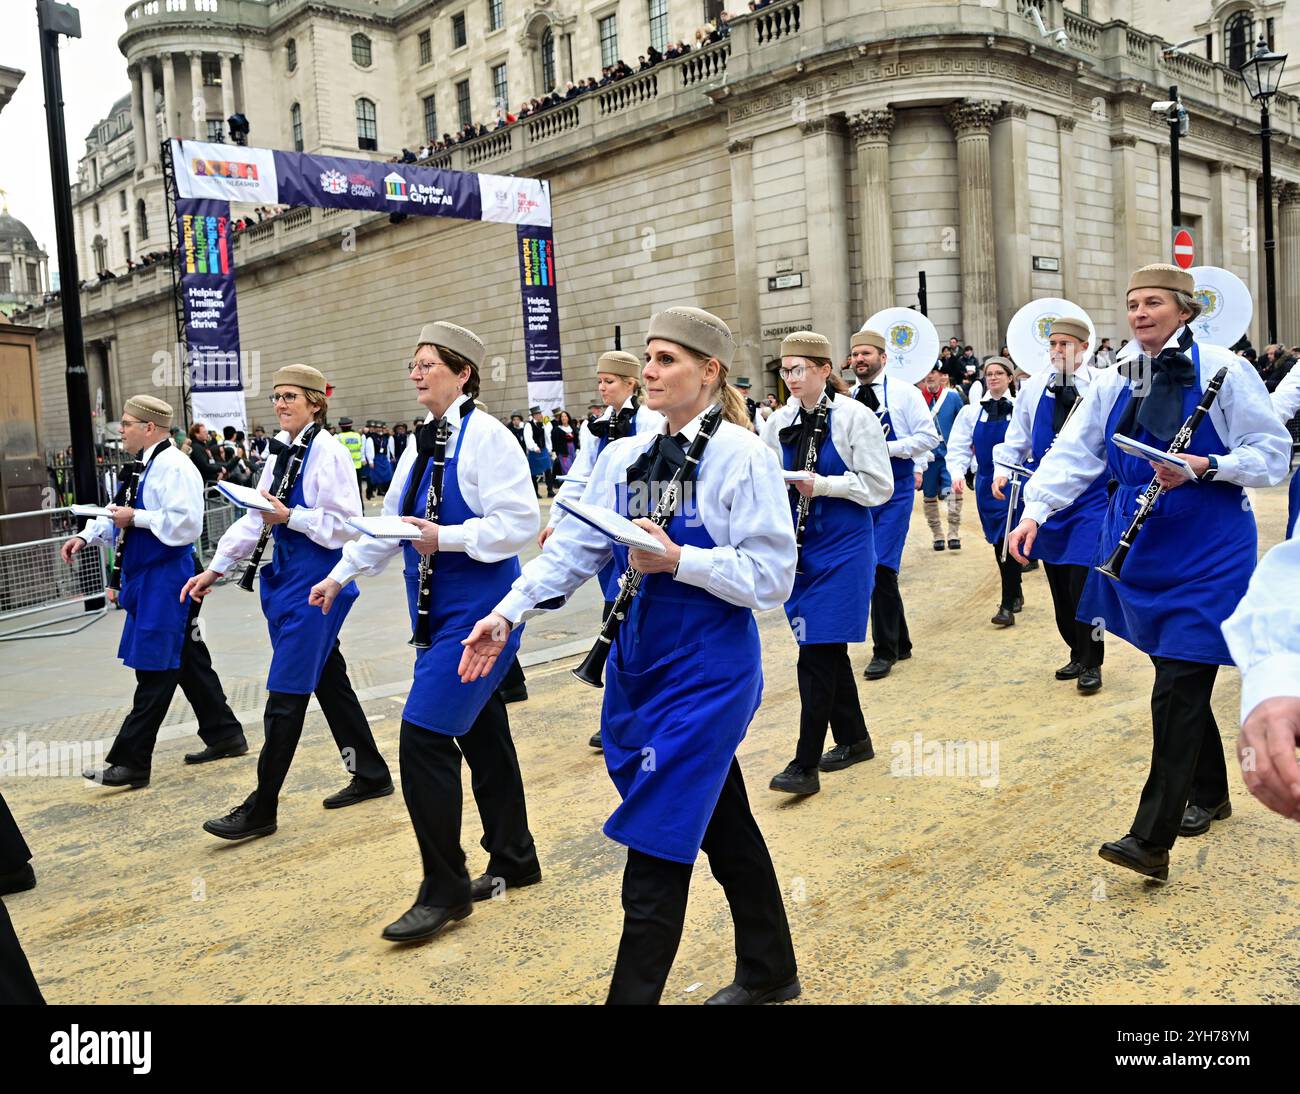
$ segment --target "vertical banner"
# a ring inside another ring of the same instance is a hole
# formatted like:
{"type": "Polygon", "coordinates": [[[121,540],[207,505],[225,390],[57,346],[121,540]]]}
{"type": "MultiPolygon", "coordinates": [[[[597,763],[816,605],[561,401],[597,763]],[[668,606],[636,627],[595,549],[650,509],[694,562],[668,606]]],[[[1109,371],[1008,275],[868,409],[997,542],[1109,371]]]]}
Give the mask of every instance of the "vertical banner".
{"type": "Polygon", "coordinates": [[[539,407],[548,415],[554,407],[565,405],[561,359],[555,252],[551,226],[520,225],[517,229],[528,402],[539,407]]]}
{"type": "Polygon", "coordinates": [[[227,425],[248,432],[240,356],[234,267],[228,203],[220,200],[176,198],[179,271],[188,351],[192,417],[218,433],[227,425]]]}

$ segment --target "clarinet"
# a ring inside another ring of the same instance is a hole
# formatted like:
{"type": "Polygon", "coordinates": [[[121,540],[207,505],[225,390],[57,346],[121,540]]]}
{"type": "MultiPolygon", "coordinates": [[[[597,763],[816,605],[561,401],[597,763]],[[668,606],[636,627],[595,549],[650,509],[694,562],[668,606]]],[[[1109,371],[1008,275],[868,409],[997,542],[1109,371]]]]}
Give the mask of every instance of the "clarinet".
{"type": "MultiPolygon", "coordinates": [[[[610,651],[645,575],[629,564],[622,577],[619,592],[590,652],[581,665],[571,671],[575,678],[593,688],[603,688],[602,673],[610,651]]],[[[673,477],[650,518],[660,528],[665,527],[672,517],[683,485],[693,477],[708,442],[716,431],[722,418],[723,406],[715,403],[704,415],[699,431],[686,452],[684,464],[673,477]]]]}
{"type": "MultiPolygon", "coordinates": [[[[286,470],[275,496],[279,500],[283,502],[290,496],[305,458],[307,450],[315,436],[319,432],[320,426],[315,424],[306,431],[300,444],[294,444],[291,448],[286,470]]],[[[264,524],[258,541],[238,584],[241,589],[251,592],[254,588],[254,581],[264,553],[270,541],[272,533],[272,525],[264,524]]]]}
{"type": "MultiPolygon", "coordinates": [[[[121,586],[123,558],[128,529],[121,529],[116,541],[112,567],[106,587],[120,593],[121,586]]],[[[143,471],[143,466],[136,461],[137,466],[133,466],[121,496],[123,500],[121,504],[134,503],[136,490],[143,471]]]]}
{"type": "MultiPolygon", "coordinates": [[[[418,592],[415,619],[412,636],[408,644],[418,649],[426,649],[432,647],[430,618],[434,553],[421,556],[418,571],[418,592]]],[[[434,450],[432,454],[433,468],[426,498],[425,519],[434,522],[438,522],[444,479],[446,448],[450,435],[450,426],[444,416],[435,421],[434,450]]]]}
{"type": "MultiPolygon", "coordinates": [[[[1140,500],[1138,510],[1129,526],[1121,535],[1119,542],[1106,562],[1095,569],[1116,581],[1120,580],[1123,563],[1137,536],[1158,500],[1165,490],[1157,476],[1153,478],[1140,500]]],[[[1211,408],[1229,370],[1229,366],[1224,366],[1211,379],[1200,402],[1170,442],[1167,455],[1178,455],[1190,444],[1193,434],[1211,408]]]]}
{"type": "MultiPolygon", "coordinates": [[[[825,431],[829,410],[829,401],[828,394],[824,392],[813,412],[813,428],[803,468],[806,472],[815,474],[819,444],[825,431]]],[[[812,497],[798,493],[798,500],[795,533],[798,556],[796,572],[802,572],[802,548],[805,535],[807,522],[812,506],[812,497]]]]}

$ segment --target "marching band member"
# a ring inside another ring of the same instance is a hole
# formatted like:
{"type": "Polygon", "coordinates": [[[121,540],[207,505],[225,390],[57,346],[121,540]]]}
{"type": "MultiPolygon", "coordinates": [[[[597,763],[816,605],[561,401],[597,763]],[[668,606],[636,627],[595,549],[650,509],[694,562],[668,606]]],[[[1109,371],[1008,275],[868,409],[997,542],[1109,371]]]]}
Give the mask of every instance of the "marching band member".
{"type": "Polygon", "coordinates": [[[1102,859],[1163,881],[1168,877],[1169,853],[1177,837],[1202,834],[1214,819],[1230,816],[1226,767],[1210,700],[1219,665],[1232,663],[1219,626],[1245,592],[1256,558],[1256,526],[1243,487],[1274,485],[1286,474],[1291,444],[1253,367],[1224,348],[1195,342],[1189,323],[1200,313],[1191,274],[1167,264],[1140,267],[1129,279],[1126,301],[1133,348],[1114,368],[1097,373],[1080,406],[1026,485],[1025,518],[1011,535],[1011,549],[1019,559],[1032,550],[1039,527],[1078,499],[1103,471],[1115,483],[1095,557],[1106,560],[1128,526],[1154,473],[1165,491],[1128,552],[1119,581],[1094,570],[1079,605],[1080,620],[1103,620],[1106,628],[1150,656],[1155,667],[1152,707],[1154,738],[1151,769],[1129,834],[1100,848],[1102,859]],[[1221,369],[1226,369],[1221,391],[1180,455],[1198,479],[1187,483],[1178,470],[1128,455],[1112,442],[1117,432],[1165,451],[1221,369]]]}
{"type": "MultiPolygon", "coordinates": [[[[1078,619],[1078,605],[1093,562],[1108,503],[1106,476],[1099,475],[1073,504],[1055,514],[1035,539],[1033,556],[1042,560],[1052,598],[1057,629],[1070,651],[1069,662],[1055,671],[1056,680],[1077,680],[1077,690],[1090,695],[1101,688],[1104,641],[1097,627],[1078,619]]],[[[1051,366],[1028,378],[1020,391],[1004,441],[995,447],[993,457],[997,466],[991,492],[997,498],[1004,499],[1009,480],[1008,464],[1031,466],[1041,461],[1076,405],[1093,381],[1094,372],[1082,358],[1088,346],[1089,331],[1086,322],[1063,316],[1052,321],[1048,344],[1051,366]]]]}
{"type": "Polygon", "coordinates": [[[401,727],[400,760],[403,793],[420,848],[425,877],[412,907],[383,931],[383,938],[400,943],[430,938],[451,921],[467,918],[475,901],[540,881],[540,869],[527,818],[522,779],[499,686],[518,649],[518,629],[491,673],[468,686],[458,679],[462,636],[508,592],[519,573],[518,552],[531,542],[540,520],[528,462],[509,436],[508,427],[475,407],[486,350],[476,333],[441,320],[422,327],[409,372],[428,419],[399,465],[383,509],[387,516],[401,516],[420,530],[419,540],[365,538],[349,543],[328,577],[313,589],[311,599],[328,615],[355,576],[379,574],[401,550],[412,626],[416,626],[421,557],[432,559],[428,648],[419,648],[401,727]],[[471,767],[473,791],[485,832],[482,844],[490,856],[487,872],[470,882],[460,841],[462,812],[461,755],[471,767]],[[426,507],[440,454],[445,461],[435,523],[426,507]],[[436,435],[442,422],[449,431],[443,454],[437,451],[436,435]]]}
{"type": "Polygon", "coordinates": [[[922,393],[942,442],[928,454],[931,459],[922,474],[923,509],[927,523],[932,533],[934,551],[960,550],[960,523],[964,493],[953,490],[946,463],[947,443],[957,416],[965,404],[959,394],[947,384],[946,374],[937,363],[922,383],[922,393]],[[946,541],[939,509],[939,500],[946,500],[948,531],[946,541]]]}
{"type": "Polygon", "coordinates": [[[180,598],[203,599],[221,575],[254,552],[263,527],[270,526],[275,544],[271,563],[259,574],[261,607],[266,617],[272,648],[264,716],[265,740],[259,757],[256,790],[225,816],[204,822],[203,828],[211,834],[231,841],[270,834],[277,829],[278,798],[302,732],[309,700],[314,691],[351,779],[348,786],[323,801],[325,808],[340,808],[393,793],[392,779],[349,680],[337,636],[357,593],[344,594],[326,621],[307,603],[310,589],[339,561],[342,546],[355,536],[345,521],[361,514],[361,500],[350,450],[322,429],[328,408],[326,380],[316,368],[296,363],[274,373],[272,403],[280,423],[276,460],[264,468],[258,487],[273,509],[264,513],[251,510],[222,535],[209,569],[187,581],[180,598]],[[298,445],[306,448],[287,499],[277,497],[295,466],[293,455],[298,445]]]}
{"type": "Polygon", "coordinates": [[[107,756],[107,768],[84,771],[85,777],[108,787],[147,787],[157,735],[178,685],[194,710],[205,749],[185,756],[187,764],[246,754],[248,748],[242,727],[229,707],[198,622],[199,604],[181,604],[177,594],[195,574],[197,563],[193,545],[203,531],[203,481],[193,462],[172,444],[169,433],[173,412],[169,404],[146,394],[127,399],[121,419],[122,442],[137,458],[121,484],[111,518],[100,516],[62,545],[61,556],[69,564],[88,543],[119,544],[120,583],[119,604],[127,612],[117,655],[137,676],[133,704],[107,756]]]}
{"type": "MultiPolygon", "coordinates": [[[[1288,424],[1300,409],[1300,368],[1293,366],[1278,384],[1271,395],[1273,407],[1284,427],[1288,424]]],[[[1292,475],[1288,497],[1288,518],[1286,528],[1286,537],[1290,538],[1294,533],[1300,509],[1300,473],[1292,475]]]]}
{"type": "MultiPolygon", "coordinates": [[[[597,388],[605,409],[599,418],[583,425],[580,431],[578,452],[564,482],[560,486],[556,501],[580,499],[599,456],[610,442],[623,437],[658,431],[664,417],[639,402],[641,363],[632,353],[612,349],[602,354],[596,364],[597,388]]],[[[600,572],[599,579],[607,609],[617,595],[620,572],[612,560],[600,572]]],[[[547,526],[539,534],[538,545],[543,546],[567,514],[558,504],[552,504],[547,526]]],[[[602,747],[599,731],[589,739],[589,745],[598,750],[602,747]]]]}
{"type": "Polygon", "coordinates": [[[923,396],[913,385],[896,381],[891,386],[884,372],[887,358],[885,339],[880,333],[867,330],[853,334],[851,360],[857,380],[852,396],[867,405],[879,417],[887,442],[895,483],[892,497],[882,505],[871,507],[876,555],[875,579],[871,602],[873,657],[863,674],[869,681],[887,676],[895,662],[912,657],[912,647],[898,584],[898,574],[916,493],[921,487],[922,476],[913,463],[942,442],[923,396]]]}
{"type": "Polygon", "coordinates": [[[874,575],[874,538],[870,507],[889,500],[895,481],[879,419],[846,395],[847,385],[834,374],[830,340],[810,330],[788,334],[781,346],[781,375],[792,394],[788,403],[771,414],[763,429],[762,440],[777,453],[787,471],[803,471],[815,459],[813,481],[792,483],[791,507],[797,531],[801,505],[807,507],[793,594],[784,607],[799,647],[797,671],[801,702],[800,734],[795,759],[771,780],[769,789],[802,795],[819,792],[819,770],[833,772],[873,758],[874,752],[860,704],[846,644],[865,641],[871,594],[871,578],[864,587],[861,574],[874,575]],[[822,755],[828,722],[836,745],[822,755]]]}
{"type": "Polygon", "coordinates": [[[1002,358],[991,358],[985,363],[983,379],[986,395],[982,402],[965,405],[957,417],[950,436],[946,456],[947,470],[956,493],[964,493],[966,471],[974,465],[976,504],[986,541],[993,545],[1001,580],[1001,597],[998,611],[991,621],[995,626],[1004,627],[1015,625],[1015,614],[1023,608],[1021,566],[1008,554],[1003,560],[1003,547],[1009,502],[993,493],[994,470],[993,451],[1006,435],[1016,400],[1009,390],[1012,377],[1010,366],[1002,358]]]}
{"type": "MultiPolygon", "coordinates": [[[[624,927],[608,999],[610,1003],[656,1003],[661,996],[680,941],[693,863],[702,849],[727,896],[736,930],[736,981],[710,998],[709,1003],[749,1004],[793,998],[800,992],[795,959],[776,872],[750,809],[735,751],[759,705],[762,685],[761,652],[753,611],[775,607],[790,597],[795,567],[794,536],[778,461],[751,431],[747,410],[726,374],[736,346],[724,322],[697,308],[675,307],[656,314],[649,324],[644,375],[648,405],[667,416],[661,431],[614,441],[598,460],[583,499],[636,517],[652,508],[647,502],[685,465],[685,451],[717,417],[708,408],[721,399],[727,413],[701,454],[697,472],[665,528],[643,518],[638,523],[665,547],[664,555],[612,546],[615,557],[647,575],[608,653],[602,721],[606,765],[623,801],[605,825],[605,835],[629,847],[623,886],[624,927]]],[[[612,541],[582,521],[566,519],[491,614],[479,621],[466,639],[461,678],[472,681],[491,671],[513,628],[527,615],[559,605],[610,559],[612,541]]]]}

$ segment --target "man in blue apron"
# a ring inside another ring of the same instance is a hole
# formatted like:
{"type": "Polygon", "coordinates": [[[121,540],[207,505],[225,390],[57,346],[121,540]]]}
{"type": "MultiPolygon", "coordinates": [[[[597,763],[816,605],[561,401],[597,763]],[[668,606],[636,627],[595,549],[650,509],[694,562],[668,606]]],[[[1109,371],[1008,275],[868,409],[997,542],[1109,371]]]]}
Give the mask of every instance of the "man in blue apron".
{"type": "Polygon", "coordinates": [[[171,443],[169,430],[173,414],[170,405],[150,395],[137,395],[126,402],[121,419],[123,446],[137,457],[120,486],[111,518],[100,516],[62,545],[62,556],[69,564],[87,543],[117,544],[121,562],[119,603],[127,614],[117,656],[136,673],[137,684],[133,704],[101,769],[87,769],[85,776],[105,786],[140,788],[149,784],[152,756],[158,732],[178,685],[195,712],[205,749],[185,756],[187,764],[246,754],[248,749],[241,724],[231,711],[202,635],[198,603],[181,604],[180,591],[197,570],[193,545],[203,529],[203,481],[193,462],[171,443]]]}
{"type": "Polygon", "coordinates": [[[1133,272],[1127,289],[1127,316],[1135,338],[1114,368],[1100,374],[1026,486],[1025,518],[1010,536],[1011,550],[1022,561],[1032,552],[1039,527],[1080,498],[1099,474],[1108,475],[1110,498],[1094,561],[1106,562],[1133,518],[1154,471],[1165,491],[1132,544],[1118,580],[1093,570],[1079,605],[1079,619],[1106,628],[1150,656],[1156,669],[1152,698],[1153,744],[1150,770],[1129,834],[1100,848],[1101,858],[1163,882],[1168,877],[1169,851],[1178,836],[1198,836],[1231,813],[1223,748],[1210,704],[1218,666],[1232,663],[1220,626],[1244,594],[1256,559],[1256,526],[1244,487],[1275,485],[1286,475],[1291,443],[1254,368],[1222,347],[1196,343],[1189,325],[1200,311],[1191,275],[1175,266],[1156,263],[1133,272]],[[1179,470],[1131,456],[1114,443],[1116,433],[1166,451],[1220,370],[1226,370],[1219,395],[1180,456],[1196,479],[1187,481],[1179,470]]]}
{"type": "Polygon", "coordinates": [[[936,364],[923,382],[922,393],[942,442],[929,453],[930,462],[922,474],[923,511],[932,534],[934,550],[960,549],[960,528],[963,494],[952,489],[952,482],[946,466],[947,443],[957,416],[964,404],[959,393],[947,385],[945,372],[936,364]],[[941,500],[946,500],[948,529],[946,539],[938,506],[941,500]]]}
{"type": "MultiPolygon", "coordinates": [[[[1101,668],[1104,657],[1104,638],[1099,628],[1077,618],[1079,602],[1089,575],[1108,504],[1107,475],[1098,475],[1074,503],[1053,515],[1051,522],[1041,530],[1035,541],[1033,555],[1042,560],[1053,602],[1056,625],[1071,654],[1068,662],[1054,673],[1057,680],[1076,680],[1078,692],[1093,694],[1102,686],[1101,668]]],[[[1028,378],[1022,387],[1005,440],[992,452],[997,468],[992,494],[1004,498],[1010,477],[1009,466],[1015,464],[1031,468],[1041,461],[1093,381],[1094,373],[1082,359],[1088,345],[1089,331],[1087,324],[1076,318],[1055,318],[1049,332],[1050,367],[1028,378]]]]}
{"type": "Polygon", "coordinates": [[[871,599],[873,657],[863,675],[871,681],[888,675],[895,662],[912,657],[912,647],[898,583],[898,575],[916,493],[921,487],[921,475],[913,462],[939,445],[943,440],[917,387],[885,376],[886,346],[883,334],[868,330],[853,334],[851,361],[858,382],[851,394],[878,415],[885,434],[896,486],[890,500],[872,509],[876,555],[875,578],[871,599]]]}

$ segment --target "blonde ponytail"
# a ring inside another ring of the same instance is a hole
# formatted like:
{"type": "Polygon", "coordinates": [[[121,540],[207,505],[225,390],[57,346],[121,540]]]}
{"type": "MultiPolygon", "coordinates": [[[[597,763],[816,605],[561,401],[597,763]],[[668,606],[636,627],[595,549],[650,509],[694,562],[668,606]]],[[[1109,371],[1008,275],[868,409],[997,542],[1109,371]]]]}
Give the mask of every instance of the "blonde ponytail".
{"type": "Polygon", "coordinates": [[[723,407],[723,416],[725,420],[753,431],[755,427],[749,415],[747,404],[738,389],[724,380],[715,395],[721,400],[723,407]]]}

